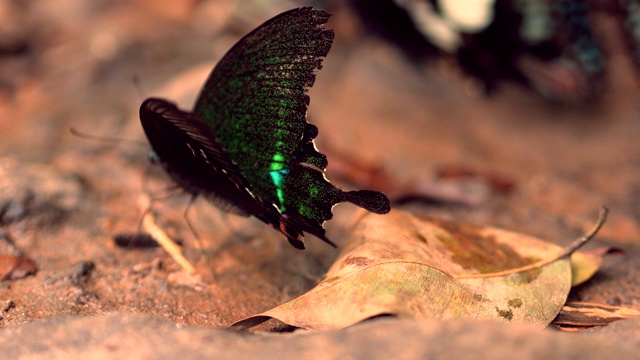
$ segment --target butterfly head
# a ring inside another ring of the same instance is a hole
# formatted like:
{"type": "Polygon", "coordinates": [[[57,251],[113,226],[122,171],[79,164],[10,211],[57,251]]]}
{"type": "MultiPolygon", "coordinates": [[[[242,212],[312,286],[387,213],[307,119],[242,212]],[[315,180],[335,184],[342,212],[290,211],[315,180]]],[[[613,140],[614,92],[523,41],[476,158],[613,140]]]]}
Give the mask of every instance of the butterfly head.
{"type": "Polygon", "coordinates": [[[148,158],[149,162],[155,165],[157,165],[161,163],[160,157],[159,156],[155,150],[151,149],[150,149],[148,154],[148,158]]]}

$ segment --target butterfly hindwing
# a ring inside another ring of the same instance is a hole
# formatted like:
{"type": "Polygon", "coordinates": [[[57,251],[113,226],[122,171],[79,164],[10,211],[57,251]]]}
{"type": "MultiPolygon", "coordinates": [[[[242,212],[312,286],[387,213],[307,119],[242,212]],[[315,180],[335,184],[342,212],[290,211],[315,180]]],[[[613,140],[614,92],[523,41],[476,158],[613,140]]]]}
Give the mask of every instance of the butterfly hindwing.
{"type": "Polygon", "coordinates": [[[275,206],[253,195],[251,191],[251,186],[235,163],[216,141],[211,129],[202,119],[191,113],[179,110],[173,103],[160,99],[151,98],[142,103],[140,110],[141,123],[153,150],[166,171],[183,189],[195,195],[201,195],[224,210],[246,216],[252,215],[282,232],[295,247],[303,248],[302,239],[303,234],[285,219],[281,215],[275,206]]]}

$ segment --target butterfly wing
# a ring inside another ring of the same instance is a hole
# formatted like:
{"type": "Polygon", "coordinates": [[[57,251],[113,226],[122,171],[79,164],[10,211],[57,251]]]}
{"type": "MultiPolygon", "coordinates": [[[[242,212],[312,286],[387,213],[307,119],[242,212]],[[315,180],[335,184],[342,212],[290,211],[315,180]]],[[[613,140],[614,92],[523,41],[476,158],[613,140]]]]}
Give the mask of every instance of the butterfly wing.
{"type": "Polygon", "coordinates": [[[144,101],[140,109],[141,123],[153,150],[166,171],[177,184],[192,194],[202,195],[222,209],[227,211],[246,216],[252,215],[282,232],[295,247],[304,248],[302,241],[303,233],[281,215],[275,206],[254,195],[251,191],[251,186],[238,167],[215,139],[211,129],[204,121],[194,114],[179,110],[173,103],[160,99],[151,98],[144,101]]]}
{"type": "Polygon", "coordinates": [[[325,155],[318,152],[313,142],[318,132],[316,127],[306,122],[306,113],[309,102],[307,91],[315,81],[314,71],[320,69],[322,60],[328,53],[334,36],[333,31],[323,27],[330,17],[326,11],[301,8],[286,12],[271,19],[241,39],[219,62],[212,72],[196,102],[193,112],[210,125],[216,137],[252,186],[255,195],[272,203],[294,224],[306,231],[326,240],[322,223],[332,217],[331,208],[338,202],[349,201],[375,212],[384,213],[389,211],[389,201],[383,194],[375,192],[344,192],[331,184],[323,175],[327,162],[325,155]]]}
{"type": "MultiPolygon", "coordinates": [[[[196,102],[194,112],[211,125],[218,140],[242,170],[249,181],[269,194],[269,199],[276,203],[275,188],[269,172],[281,164],[285,166],[299,154],[299,144],[307,127],[306,114],[309,98],[306,93],[315,80],[314,71],[320,68],[322,59],[328,53],[333,37],[333,32],[322,27],[330,15],[326,12],[303,8],[286,12],[268,21],[241,39],[219,62],[212,72],[196,102]]],[[[309,157],[321,164],[324,157],[310,148],[309,157]]]]}

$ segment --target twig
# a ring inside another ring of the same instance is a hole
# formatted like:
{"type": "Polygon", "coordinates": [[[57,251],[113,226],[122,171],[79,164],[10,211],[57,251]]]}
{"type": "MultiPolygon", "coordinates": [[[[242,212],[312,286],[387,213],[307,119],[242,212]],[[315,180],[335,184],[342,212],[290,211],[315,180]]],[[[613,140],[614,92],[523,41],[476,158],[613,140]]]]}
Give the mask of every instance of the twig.
{"type": "Polygon", "coordinates": [[[152,216],[145,216],[143,219],[143,227],[170,255],[184,270],[190,274],[194,274],[196,271],[194,267],[183,255],[180,247],[161,229],[158,226],[155,222],[152,216]]]}

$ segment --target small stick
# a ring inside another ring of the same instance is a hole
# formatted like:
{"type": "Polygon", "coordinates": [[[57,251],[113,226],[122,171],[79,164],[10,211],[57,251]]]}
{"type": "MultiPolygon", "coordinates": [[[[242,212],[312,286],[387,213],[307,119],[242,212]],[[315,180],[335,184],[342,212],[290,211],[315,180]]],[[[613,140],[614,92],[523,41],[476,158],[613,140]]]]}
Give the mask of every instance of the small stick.
{"type": "Polygon", "coordinates": [[[152,216],[145,216],[143,219],[143,227],[170,255],[182,268],[190,274],[194,274],[196,271],[194,267],[183,255],[179,246],[156,224],[152,216]]]}

